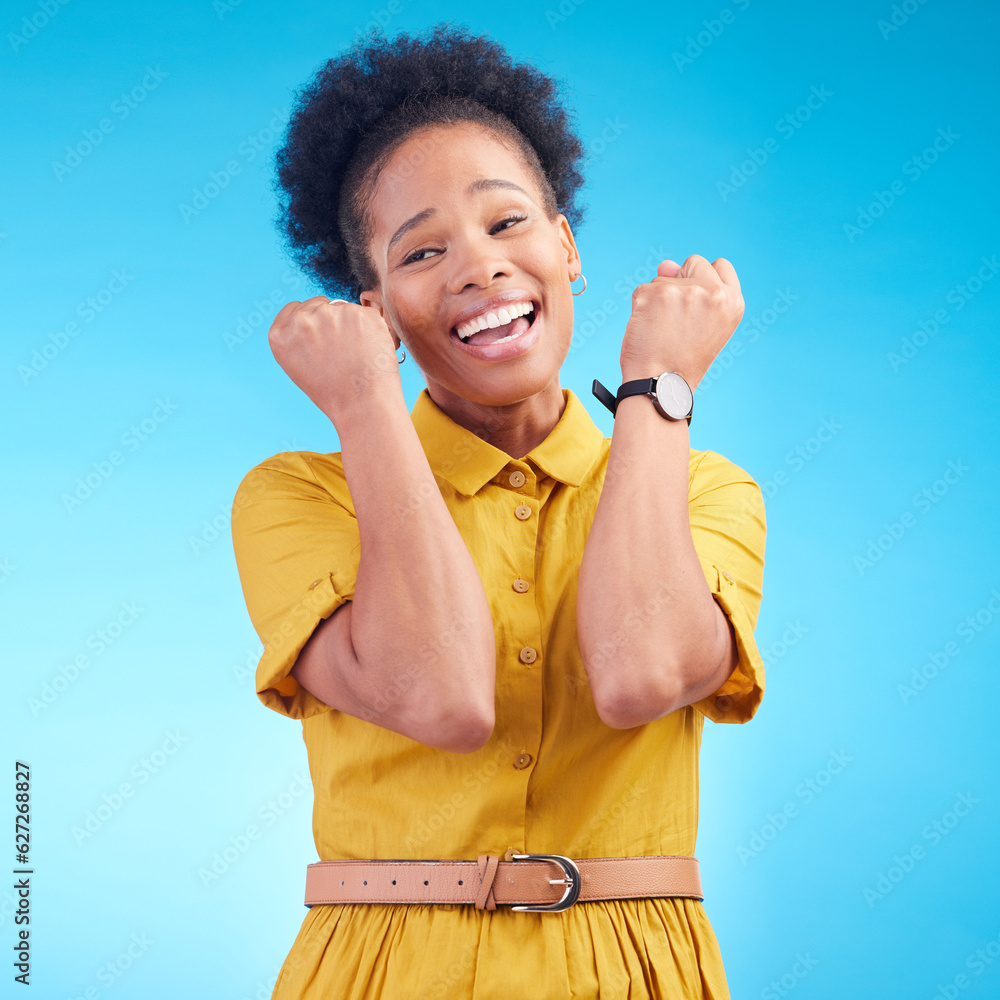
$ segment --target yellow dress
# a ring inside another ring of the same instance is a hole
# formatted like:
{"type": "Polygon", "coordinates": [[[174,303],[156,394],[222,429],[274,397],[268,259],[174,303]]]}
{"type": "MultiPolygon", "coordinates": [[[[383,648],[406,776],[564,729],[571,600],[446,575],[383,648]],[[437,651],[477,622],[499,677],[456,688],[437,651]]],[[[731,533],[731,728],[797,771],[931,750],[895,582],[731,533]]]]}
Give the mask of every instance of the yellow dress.
{"type": "MultiPolygon", "coordinates": [[[[474,859],[482,853],[557,853],[574,858],[695,854],[698,812],[698,758],[704,719],[740,724],[752,718],[764,694],[763,664],[753,636],[761,599],[766,526],[761,488],[746,472],[714,451],[689,451],[689,513],[693,538],[710,590],[734,626],[740,660],[735,671],[715,694],[646,725],[615,731],[597,716],[579,652],[575,613],[577,573],[605,475],[610,445],[574,392],[563,387],[565,409],[550,435],[523,459],[515,459],[453,422],[422,389],[410,414],[435,479],[485,584],[496,632],[496,725],[488,745],[470,755],[437,750],[324,705],[288,674],[315,626],[353,596],[360,556],[359,532],[339,453],[284,452],[261,462],[243,478],[234,500],[232,522],[234,550],[248,611],[265,649],[256,671],[257,693],[267,707],[302,722],[315,795],[312,827],[319,859],[474,859]],[[521,521],[513,510],[523,502],[533,515],[521,521]]],[[[370,998],[531,998],[598,997],[729,998],[718,942],[700,901],[680,897],[579,903],[557,914],[476,909],[470,905],[325,904],[308,910],[271,995],[279,1000],[370,998]]]]}

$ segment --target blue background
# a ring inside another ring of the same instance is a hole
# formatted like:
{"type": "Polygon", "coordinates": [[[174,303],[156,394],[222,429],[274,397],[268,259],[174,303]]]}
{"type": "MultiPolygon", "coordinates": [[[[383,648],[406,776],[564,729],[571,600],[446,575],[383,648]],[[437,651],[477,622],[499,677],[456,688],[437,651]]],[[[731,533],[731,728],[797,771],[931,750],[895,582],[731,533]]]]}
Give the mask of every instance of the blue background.
{"type": "MultiPolygon", "coordinates": [[[[261,649],[244,607],[227,521],[235,487],[252,465],[281,450],[339,451],[335,429],[273,362],[265,332],[282,304],[318,293],[284,259],[273,225],[272,160],[294,92],[377,17],[391,35],[454,19],[558,77],[588,151],[585,223],[577,234],[589,288],[576,302],[576,341],[561,374],[608,436],[612,417],[589,392],[594,376],[613,386],[632,287],[652,277],[658,260],[724,256],[736,266],[747,305],[744,320],[697,392],[691,445],[720,452],[754,475],[768,498],[765,594],[756,635],[767,664],[767,696],[749,726],[705,725],[699,849],[707,902],[735,997],[939,996],[1000,997],[996,685],[1000,600],[996,520],[998,413],[996,15],[988,2],[710,3],[511,2],[492,8],[431,0],[355,5],[183,2],[166,5],[16,0],[3,10],[2,284],[3,529],[0,552],[4,668],[3,799],[12,801],[14,759],[32,764],[33,982],[36,997],[266,997],[302,919],[303,866],[314,859],[302,729],[257,702],[252,673],[261,649]],[[89,474],[96,485],[76,503],[66,499],[89,474]]],[[[0,938],[10,959],[12,891],[0,887],[0,938]]],[[[413,363],[400,369],[410,406],[424,383],[413,363]]]]}

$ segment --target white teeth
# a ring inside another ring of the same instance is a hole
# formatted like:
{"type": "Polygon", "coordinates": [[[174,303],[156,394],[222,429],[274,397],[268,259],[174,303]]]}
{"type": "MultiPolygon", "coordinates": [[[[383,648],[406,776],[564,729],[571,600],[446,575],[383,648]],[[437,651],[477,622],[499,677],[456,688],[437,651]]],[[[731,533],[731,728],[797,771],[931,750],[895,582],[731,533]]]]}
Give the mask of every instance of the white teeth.
{"type": "Polygon", "coordinates": [[[505,343],[514,339],[517,339],[524,334],[512,334],[495,342],[495,344],[500,344],[505,343]]]}
{"type": "Polygon", "coordinates": [[[530,301],[526,301],[501,308],[494,312],[485,313],[457,327],[456,331],[459,337],[464,340],[469,338],[475,333],[487,328],[493,328],[510,323],[513,319],[532,312],[534,307],[530,301]]]}

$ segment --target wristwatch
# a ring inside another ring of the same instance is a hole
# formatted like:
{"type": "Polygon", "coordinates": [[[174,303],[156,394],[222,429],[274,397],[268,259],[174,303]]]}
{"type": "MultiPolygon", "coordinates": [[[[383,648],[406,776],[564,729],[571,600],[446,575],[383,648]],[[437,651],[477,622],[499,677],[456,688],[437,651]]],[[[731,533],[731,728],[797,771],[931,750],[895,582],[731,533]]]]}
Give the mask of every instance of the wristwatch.
{"type": "Polygon", "coordinates": [[[609,390],[598,380],[594,378],[592,392],[614,415],[620,401],[628,396],[644,394],[650,396],[658,412],[665,418],[671,420],[686,419],[690,426],[693,409],[693,392],[684,378],[679,373],[667,371],[658,376],[629,381],[622,384],[619,388],[616,396],[612,396],[609,390]]]}

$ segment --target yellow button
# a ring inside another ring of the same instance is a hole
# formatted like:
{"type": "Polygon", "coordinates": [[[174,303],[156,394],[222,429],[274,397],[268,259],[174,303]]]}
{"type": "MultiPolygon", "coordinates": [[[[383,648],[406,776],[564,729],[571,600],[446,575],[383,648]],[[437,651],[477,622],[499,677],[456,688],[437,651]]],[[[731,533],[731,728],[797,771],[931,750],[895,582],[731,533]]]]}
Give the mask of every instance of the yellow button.
{"type": "Polygon", "coordinates": [[[310,584],[308,589],[314,589],[322,582],[322,578],[315,580],[310,584]]]}
{"type": "Polygon", "coordinates": [[[527,664],[533,663],[537,657],[537,652],[531,647],[526,646],[521,649],[519,656],[521,661],[527,664]]]}
{"type": "Polygon", "coordinates": [[[525,481],[525,475],[520,471],[518,470],[513,472],[509,476],[509,483],[514,487],[520,487],[524,485],[525,481]]]}
{"type": "Polygon", "coordinates": [[[527,768],[532,762],[532,756],[526,753],[522,753],[516,756],[513,762],[514,768],[519,770],[527,768]]]}
{"type": "Polygon", "coordinates": [[[507,862],[511,862],[514,860],[513,855],[515,854],[526,853],[521,850],[516,849],[512,847],[507,849],[504,855],[504,860],[507,862]]]}
{"type": "Polygon", "coordinates": [[[515,513],[518,518],[524,520],[530,517],[532,512],[530,507],[524,504],[520,504],[515,510],[515,513]]]}
{"type": "Polygon", "coordinates": [[[513,589],[521,594],[529,590],[529,586],[528,582],[519,578],[513,582],[513,589]]]}

